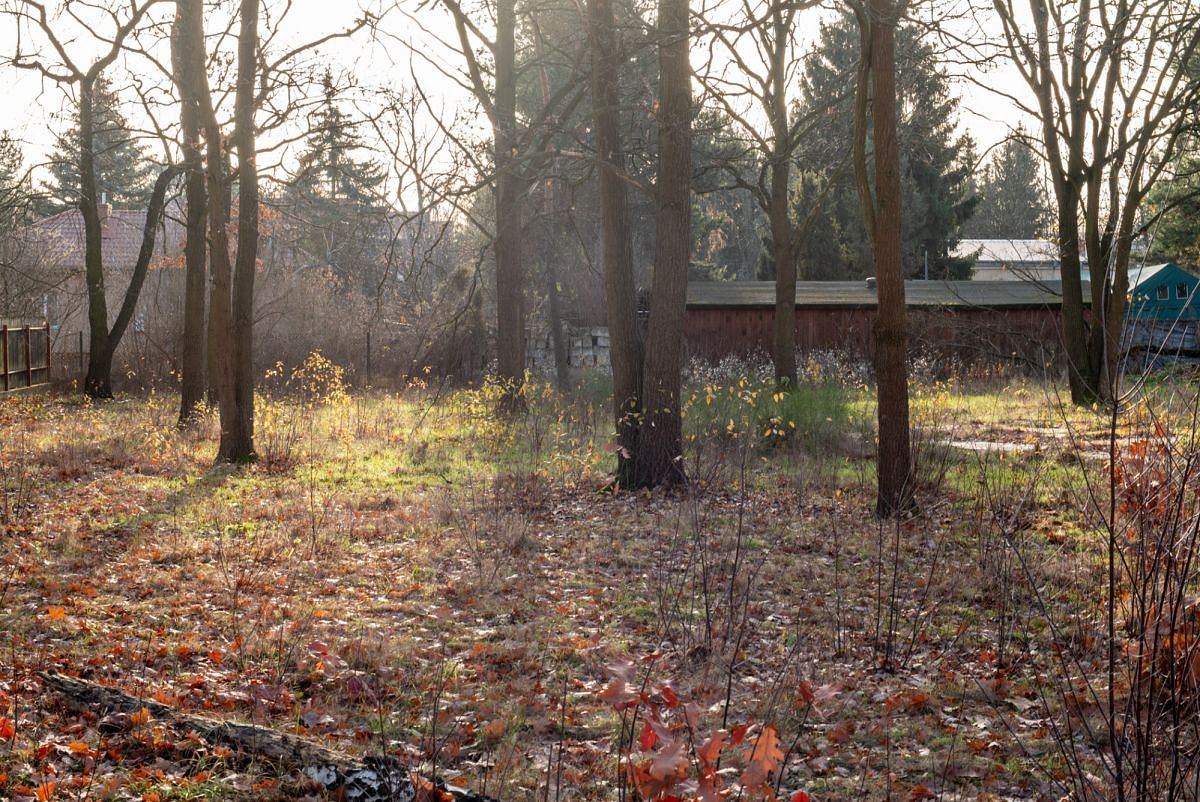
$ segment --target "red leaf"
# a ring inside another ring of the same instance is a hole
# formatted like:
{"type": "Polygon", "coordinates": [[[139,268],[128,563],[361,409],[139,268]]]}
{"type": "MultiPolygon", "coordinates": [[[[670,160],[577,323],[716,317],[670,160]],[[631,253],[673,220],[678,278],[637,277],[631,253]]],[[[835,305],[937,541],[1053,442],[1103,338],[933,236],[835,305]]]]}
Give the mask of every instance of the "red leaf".
{"type": "Polygon", "coordinates": [[[651,725],[649,720],[645,720],[639,739],[639,746],[642,751],[647,751],[651,750],[657,741],[657,737],[651,725]]]}
{"type": "Polygon", "coordinates": [[[726,733],[723,729],[715,733],[710,739],[697,750],[697,756],[701,763],[702,768],[715,766],[718,759],[725,745],[726,733]]]}
{"type": "Polygon", "coordinates": [[[748,729],[748,725],[739,725],[732,728],[730,744],[736,746],[742,743],[748,729]]]}
{"type": "Polygon", "coordinates": [[[661,686],[660,691],[669,709],[673,709],[678,706],[679,700],[674,691],[668,686],[661,686]]]}
{"type": "Polygon", "coordinates": [[[799,698],[807,705],[812,705],[815,699],[815,695],[811,683],[806,680],[801,680],[797,690],[799,698]]]}
{"type": "Polygon", "coordinates": [[[807,791],[800,790],[794,793],[790,798],[790,802],[811,802],[811,798],[807,791]]]}
{"type": "Polygon", "coordinates": [[[12,723],[8,718],[0,717],[0,740],[11,740],[15,735],[15,729],[12,723]]]}

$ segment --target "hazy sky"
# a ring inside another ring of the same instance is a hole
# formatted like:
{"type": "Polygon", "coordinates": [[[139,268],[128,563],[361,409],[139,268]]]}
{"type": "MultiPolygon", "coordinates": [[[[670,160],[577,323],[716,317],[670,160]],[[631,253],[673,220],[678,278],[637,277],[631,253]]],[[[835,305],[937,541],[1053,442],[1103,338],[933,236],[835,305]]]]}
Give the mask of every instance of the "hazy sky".
{"type": "MultiPolygon", "coordinates": [[[[428,65],[425,56],[445,59],[449,70],[458,68],[451,55],[442,53],[436,38],[452,39],[455,33],[446,16],[435,8],[420,10],[414,1],[382,17],[379,37],[361,31],[353,40],[329,43],[304,61],[310,69],[330,68],[335,72],[353,74],[359,96],[369,97],[377,86],[403,87],[413,82],[409,72],[415,68],[425,93],[442,97],[448,108],[472,102],[453,82],[428,65]],[[409,42],[419,49],[419,57],[414,59],[401,42],[409,42]]],[[[0,126],[24,143],[28,163],[42,160],[53,145],[53,133],[66,127],[64,108],[69,104],[66,90],[32,73],[0,66],[5,111],[0,126]]],[[[348,27],[360,13],[358,2],[319,0],[294,0],[292,12],[280,27],[273,49],[275,53],[348,27]]],[[[963,97],[959,124],[979,141],[981,152],[1004,136],[1017,118],[1010,105],[968,83],[957,83],[963,97]]],[[[68,34],[72,55],[85,63],[98,49],[93,35],[60,16],[55,25],[68,34]]],[[[115,79],[128,81],[131,74],[149,84],[166,82],[164,77],[139,56],[123,56],[113,73],[115,79]]],[[[12,53],[16,45],[15,21],[10,17],[0,18],[0,52],[12,53]]],[[[1001,71],[988,76],[989,82],[1019,89],[1011,72],[1001,71]]],[[[169,63],[161,28],[156,53],[164,64],[169,63]]],[[[811,14],[801,22],[815,36],[819,17],[811,14]]],[[[22,37],[25,48],[45,46],[35,35],[22,37]]],[[[226,20],[208,19],[209,34],[220,30],[226,20]]],[[[160,17],[168,20],[174,4],[162,3],[160,17]]],[[[377,12],[385,0],[363,0],[377,12]]],[[[129,110],[130,119],[145,120],[145,115],[129,110]]],[[[164,122],[173,123],[173,112],[163,113],[164,122]]],[[[264,18],[264,30],[274,27],[268,17],[264,18]]],[[[51,9],[62,7],[62,2],[50,2],[51,9]]]]}

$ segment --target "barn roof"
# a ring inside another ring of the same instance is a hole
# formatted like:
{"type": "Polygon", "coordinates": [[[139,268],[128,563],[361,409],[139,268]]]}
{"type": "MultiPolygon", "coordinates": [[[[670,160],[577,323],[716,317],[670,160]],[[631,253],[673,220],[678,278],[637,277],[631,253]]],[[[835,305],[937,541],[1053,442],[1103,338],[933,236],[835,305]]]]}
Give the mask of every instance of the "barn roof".
{"type": "MultiPolygon", "coordinates": [[[[1061,305],[1061,281],[923,281],[905,281],[907,303],[910,308],[1055,309],[1061,305]]],[[[773,282],[744,281],[740,282],[693,282],[688,285],[687,306],[692,309],[773,309],[775,301],[775,286],[773,282]]],[[[830,309],[872,309],[877,305],[877,293],[863,281],[844,281],[840,282],[801,282],[797,284],[796,302],[797,308],[830,309]]],[[[1085,281],[1083,294],[1086,302],[1090,292],[1085,281]]]]}

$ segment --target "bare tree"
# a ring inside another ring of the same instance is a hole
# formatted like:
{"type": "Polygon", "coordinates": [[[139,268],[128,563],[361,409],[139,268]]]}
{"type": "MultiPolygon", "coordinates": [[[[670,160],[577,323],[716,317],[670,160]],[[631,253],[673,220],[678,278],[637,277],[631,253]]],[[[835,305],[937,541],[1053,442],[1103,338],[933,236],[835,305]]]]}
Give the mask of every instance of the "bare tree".
{"type": "Polygon", "coordinates": [[[1120,397],[1120,337],[1129,286],[1128,272],[1139,206],[1173,160],[1200,93],[1200,75],[1180,66],[1193,63],[1200,38],[1200,14],[1195,3],[1170,0],[1118,0],[1112,4],[1087,0],[1028,0],[1027,5],[1011,0],[992,0],[1003,27],[1002,48],[1031,91],[1032,102],[1012,97],[1019,108],[1037,118],[1055,194],[1063,294],[1062,316],[1072,398],[1077,404],[1120,397]],[[1081,257],[1086,255],[1090,277],[1090,316],[1085,313],[1081,257]]]}
{"type": "Polygon", "coordinates": [[[762,167],[757,177],[746,177],[732,165],[725,166],[739,187],[749,190],[766,213],[770,227],[776,286],[773,351],[776,382],[781,388],[794,387],[797,380],[795,348],[795,314],[798,247],[815,218],[825,193],[821,193],[802,221],[794,221],[791,206],[792,165],[797,146],[809,130],[821,121],[821,115],[809,110],[797,114],[789,103],[788,88],[794,81],[797,68],[802,62],[796,40],[796,20],[798,13],[817,4],[817,0],[737,0],[736,24],[713,21],[709,25],[714,41],[722,47],[709,49],[709,62],[700,77],[712,91],[711,96],[739,128],[738,135],[759,158],[762,167]],[[767,126],[760,125],[752,116],[755,109],[767,119],[767,126]]]}
{"type": "MultiPolygon", "coordinates": [[[[123,16],[118,12],[104,7],[102,16],[113,30],[94,34],[103,52],[87,65],[70,55],[71,36],[57,29],[44,3],[33,0],[10,0],[2,10],[15,20],[18,39],[16,49],[7,59],[14,67],[33,71],[60,85],[75,87],[78,93],[80,210],[84,225],[84,252],[89,324],[89,362],[83,390],[92,398],[112,398],[112,358],[133,316],[155,246],[155,237],[169,185],[180,169],[169,165],[159,176],[151,196],[139,254],[115,321],[109,326],[99,197],[96,174],[94,99],[100,75],[118,59],[128,39],[147,18],[149,10],[166,0],[130,0],[123,16]],[[39,35],[51,52],[45,55],[27,42],[26,36],[39,35]]],[[[97,10],[92,4],[66,4],[71,23],[82,23],[88,13],[97,10]]]]}
{"type": "Polygon", "coordinates": [[[874,363],[877,387],[878,449],[876,514],[885,518],[909,510],[913,503],[913,466],[910,443],[908,389],[906,306],[902,254],[902,200],[898,138],[895,48],[895,30],[904,10],[904,0],[872,0],[866,5],[854,5],[863,44],[856,99],[853,162],[864,218],[871,241],[876,278],[878,314],[874,323],[874,363]],[[872,186],[867,167],[868,107],[874,156],[874,181],[872,186]]]}

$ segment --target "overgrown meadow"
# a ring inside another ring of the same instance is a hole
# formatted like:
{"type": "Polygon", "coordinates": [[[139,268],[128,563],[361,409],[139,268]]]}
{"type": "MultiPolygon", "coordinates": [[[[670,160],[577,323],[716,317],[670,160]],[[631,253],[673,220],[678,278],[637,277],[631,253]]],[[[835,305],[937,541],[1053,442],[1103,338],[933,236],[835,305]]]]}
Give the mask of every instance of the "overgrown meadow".
{"type": "Polygon", "coordinates": [[[71,711],[42,687],[37,671],[72,673],[193,712],[247,721],[320,740],[352,753],[393,754],[418,771],[507,800],[763,799],[1101,799],[1131,778],[1135,743],[1145,784],[1188,781],[1200,660],[1193,658],[1196,506],[1194,389],[1186,375],[1156,380],[1118,413],[1068,408],[1050,383],[996,373],[919,377],[912,400],[920,512],[898,523],[873,519],[873,404],[865,370],[829,356],[810,359],[798,390],[780,395],[757,365],[733,362],[690,370],[685,408],[689,486],[677,492],[627,493],[611,485],[610,405],[603,379],[581,375],[568,393],[531,380],[523,417],[497,418],[495,387],[457,388],[429,376],[396,393],[348,388],[336,366],[314,354],[298,371],[272,370],[258,404],[259,463],[247,469],[213,468],[215,414],[184,431],[175,426],[177,397],[157,393],[93,406],[71,393],[0,400],[0,798],[145,800],[318,798],[302,779],[147,715],[71,711]]]}

